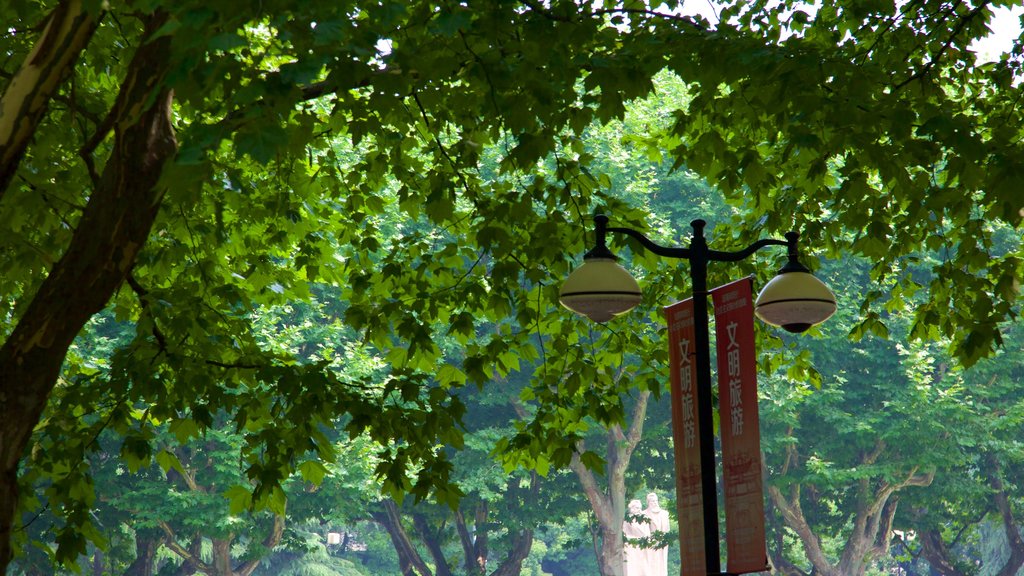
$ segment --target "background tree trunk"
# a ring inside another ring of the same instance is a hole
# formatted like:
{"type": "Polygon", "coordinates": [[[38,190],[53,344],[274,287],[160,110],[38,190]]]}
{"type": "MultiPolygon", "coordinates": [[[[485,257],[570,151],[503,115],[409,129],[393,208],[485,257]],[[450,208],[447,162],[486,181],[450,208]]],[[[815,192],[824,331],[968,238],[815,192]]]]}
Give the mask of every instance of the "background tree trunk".
{"type": "Polygon", "coordinates": [[[404,576],[434,576],[417,551],[407,533],[401,524],[401,520],[395,502],[389,498],[382,502],[382,510],[371,513],[372,517],[386,529],[399,556],[400,568],[404,576]]]}
{"type": "Polygon", "coordinates": [[[432,529],[422,514],[413,514],[413,522],[422,542],[426,547],[434,562],[436,576],[453,576],[441,546],[440,536],[437,530],[432,529]]]}
{"type": "Polygon", "coordinates": [[[481,527],[486,523],[487,506],[486,502],[482,502],[474,508],[474,525],[476,529],[475,534],[470,534],[465,518],[461,510],[455,510],[455,521],[464,557],[464,566],[468,575],[485,574],[487,561],[487,544],[488,536],[487,531],[481,527]]]}
{"type": "Polygon", "coordinates": [[[1011,505],[1002,480],[1002,466],[996,457],[990,453],[986,453],[982,459],[984,463],[986,476],[993,491],[993,499],[1000,517],[1010,551],[1010,556],[995,576],[1015,576],[1024,564],[1024,542],[1014,516],[1011,505]]]}
{"type": "Polygon", "coordinates": [[[941,535],[937,530],[931,529],[917,532],[921,543],[921,555],[926,560],[930,567],[934,570],[941,576],[968,576],[959,569],[951,559],[952,556],[941,535]]]}
{"type": "Polygon", "coordinates": [[[519,576],[522,570],[522,562],[528,557],[533,541],[533,530],[522,530],[517,533],[506,557],[495,571],[490,576],[519,576]]]}
{"type": "Polygon", "coordinates": [[[159,532],[143,529],[137,529],[135,532],[136,544],[136,556],[134,560],[125,571],[124,576],[153,576],[156,552],[162,543],[162,538],[159,532]]]}
{"type": "Polygon", "coordinates": [[[602,491],[593,472],[584,465],[578,455],[584,448],[581,443],[569,466],[578,477],[598,521],[599,547],[596,551],[601,576],[623,576],[623,547],[622,526],[626,511],[625,494],[625,475],[632,453],[641,439],[644,420],[650,392],[645,390],[640,393],[631,415],[629,431],[624,434],[621,426],[610,427],[607,434],[606,471],[607,487],[602,491]]]}
{"type": "MultiPolygon", "coordinates": [[[[858,485],[852,529],[845,543],[839,561],[834,563],[828,559],[817,535],[804,515],[801,503],[802,490],[800,483],[793,483],[785,495],[778,487],[769,485],[769,498],[789,527],[796,532],[813,567],[813,573],[825,576],[862,576],[873,561],[889,553],[889,536],[897,507],[895,495],[899,490],[911,486],[927,486],[933,481],[934,473],[918,474],[915,466],[900,481],[893,483],[884,481],[874,482],[864,479],[858,485]]],[[[799,461],[795,442],[787,447],[787,456],[781,470],[782,476],[790,471],[799,461]]],[[[862,455],[861,464],[873,465],[886,447],[880,440],[872,451],[862,455]]]]}

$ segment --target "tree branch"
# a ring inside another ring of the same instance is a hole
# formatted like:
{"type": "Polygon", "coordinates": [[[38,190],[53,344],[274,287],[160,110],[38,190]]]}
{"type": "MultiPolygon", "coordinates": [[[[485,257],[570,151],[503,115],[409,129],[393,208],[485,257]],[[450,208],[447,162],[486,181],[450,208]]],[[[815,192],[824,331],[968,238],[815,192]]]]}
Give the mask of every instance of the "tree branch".
{"type": "Polygon", "coordinates": [[[920,79],[927,75],[939,62],[945,53],[971,20],[989,6],[991,0],[984,0],[977,5],[965,16],[958,21],[956,26],[952,31],[946,41],[927,63],[919,70],[898,84],[893,87],[892,91],[897,92],[912,82],[920,79]]]}
{"type": "MultiPolygon", "coordinates": [[[[271,530],[262,542],[263,547],[268,551],[274,548],[280,542],[285,526],[285,515],[274,514],[271,530]]],[[[261,564],[262,558],[252,558],[233,570],[236,576],[250,576],[261,564]]]]}
{"type": "Polygon", "coordinates": [[[82,0],[62,0],[47,17],[42,35],[6,88],[0,100],[0,199],[8,187],[32,138],[48,107],[50,101],[56,93],[63,80],[67,77],[81,53],[89,43],[99,23],[99,15],[90,14],[84,6],[82,0]]]}
{"type": "MultiPolygon", "coordinates": [[[[602,516],[604,515],[603,511],[607,510],[610,506],[608,499],[602,492],[597,482],[593,472],[585,466],[579,456],[581,452],[585,451],[585,445],[581,440],[577,445],[569,464],[570,469],[575,472],[595,513],[602,516]]],[[[599,518],[599,521],[604,522],[605,518],[599,518]]]]}
{"type": "MultiPolygon", "coordinates": [[[[194,553],[194,550],[187,549],[179,543],[175,532],[167,522],[161,520],[157,522],[167,536],[165,544],[170,550],[184,560],[185,563],[194,566],[196,570],[209,574],[213,574],[213,566],[206,564],[198,553],[194,553]]],[[[193,548],[198,548],[194,544],[200,539],[197,535],[193,540],[193,548]]]]}
{"type": "MultiPolygon", "coordinates": [[[[690,17],[685,15],[665,13],[647,9],[635,8],[614,8],[612,9],[600,9],[577,15],[588,16],[602,16],[619,14],[632,15],[637,15],[662,19],[684,23],[700,31],[706,31],[706,28],[700,25],[690,17]]],[[[576,21],[574,17],[557,14],[534,0],[522,0],[522,3],[529,7],[533,12],[540,14],[546,18],[554,21],[567,23],[576,21]]]]}
{"type": "Polygon", "coordinates": [[[440,530],[436,530],[431,527],[423,514],[412,513],[413,524],[420,536],[420,540],[426,547],[434,563],[435,571],[437,576],[452,576],[451,570],[448,565],[446,557],[439,541],[439,534],[440,530]]]}
{"type": "Polygon", "coordinates": [[[628,462],[635,449],[641,440],[647,407],[651,393],[650,390],[644,390],[640,392],[633,410],[630,421],[630,426],[625,438],[626,444],[624,454],[624,459],[628,462]]]}
{"type": "Polygon", "coordinates": [[[403,575],[412,574],[415,569],[421,576],[433,576],[433,574],[416,550],[402,524],[395,502],[389,498],[381,502],[383,510],[371,514],[374,519],[386,528],[398,553],[403,575]]]}
{"type": "Polygon", "coordinates": [[[795,531],[803,544],[806,555],[817,572],[824,574],[831,574],[835,572],[835,568],[827,559],[818,539],[804,516],[800,502],[800,488],[799,484],[794,483],[790,490],[790,498],[786,498],[778,487],[770,485],[768,487],[769,495],[773,503],[780,512],[789,527],[795,531]]]}
{"type": "Polygon", "coordinates": [[[454,513],[456,528],[461,546],[463,551],[464,561],[464,565],[468,573],[472,573],[477,570],[479,561],[473,541],[461,509],[456,509],[454,513]]]}
{"type": "Polygon", "coordinates": [[[938,530],[932,529],[918,531],[918,536],[921,542],[922,548],[922,554],[930,566],[942,576],[967,576],[967,574],[960,570],[952,559],[952,555],[938,530]]]}

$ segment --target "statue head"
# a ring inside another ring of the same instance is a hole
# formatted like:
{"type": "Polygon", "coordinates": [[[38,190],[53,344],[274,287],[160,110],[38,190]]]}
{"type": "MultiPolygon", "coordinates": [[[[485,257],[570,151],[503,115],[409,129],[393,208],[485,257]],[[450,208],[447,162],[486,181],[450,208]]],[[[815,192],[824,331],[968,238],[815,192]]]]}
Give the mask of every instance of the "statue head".
{"type": "Polygon", "coordinates": [[[648,509],[653,511],[657,511],[661,510],[657,494],[652,492],[647,495],[647,499],[648,509]]]}
{"type": "Polygon", "coordinates": [[[641,514],[642,510],[642,505],[641,500],[635,499],[629,502],[628,507],[629,514],[633,515],[637,515],[641,514]]]}

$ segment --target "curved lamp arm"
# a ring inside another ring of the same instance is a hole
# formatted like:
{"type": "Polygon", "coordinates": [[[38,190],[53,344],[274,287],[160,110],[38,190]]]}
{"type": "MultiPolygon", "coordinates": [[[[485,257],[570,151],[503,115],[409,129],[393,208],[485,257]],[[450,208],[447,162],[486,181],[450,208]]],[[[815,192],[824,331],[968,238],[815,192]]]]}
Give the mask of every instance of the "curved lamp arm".
{"type": "Polygon", "coordinates": [[[641,301],[639,287],[626,270],[614,263],[617,259],[606,245],[607,233],[623,234],[636,240],[647,250],[657,255],[672,258],[685,259],[690,262],[695,292],[705,292],[706,267],[709,262],[737,262],[768,246],[787,246],[788,261],[759,295],[756,304],[757,315],[767,322],[795,332],[801,332],[830,316],[836,309],[835,297],[828,288],[811,274],[808,268],[799,262],[798,235],[794,230],[785,234],[785,240],[762,239],[738,251],[719,251],[709,249],[704,236],[705,220],[694,220],[692,241],[690,247],[666,247],[656,243],[637,230],[620,227],[608,227],[608,217],[600,214],[595,216],[595,247],[585,254],[584,263],[592,263],[586,275],[574,273],[562,288],[559,299],[566,307],[599,321],[605,321],[632,308],[641,301]]]}
{"type": "Polygon", "coordinates": [[[623,234],[635,239],[650,252],[660,256],[691,260],[697,258],[702,258],[708,261],[727,262],[741,261],[766,246],[787,246],[789,261],[783,271],[807,271],[806,267],[799,263],[797,243],[800,234],[794,231],[786,233],[786,240],[770,239],[762,239],[738,251],[721,251],[708,249],[703,238],[703,230],[706,225],[705,220],[696,220],[691,223],[694,230],[694,243],[689,247],[670,247],[659,245],[637,230],[620,227],[607,227],[608,217],[599,213],[595,218],[596,245],[584,257],[615,258],[607,247],[606,238],[608,232],[623,234]]]}

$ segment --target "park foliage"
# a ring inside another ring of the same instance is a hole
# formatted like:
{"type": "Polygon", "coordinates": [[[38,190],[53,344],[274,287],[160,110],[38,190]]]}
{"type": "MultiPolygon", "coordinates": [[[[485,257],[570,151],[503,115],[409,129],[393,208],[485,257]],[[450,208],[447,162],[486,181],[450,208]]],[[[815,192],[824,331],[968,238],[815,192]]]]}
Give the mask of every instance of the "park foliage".
{"type": "MultiPolygon", "coordinates": [[[[454,480],[453,451],[466,446],[468,395],[526,376],[512,407],[516,423],[493,442],[505,470],[527,469],[542,477],[566,467],[601,468],[609,455],[579,448],[595,426],[612,430],[625,423],[637,394],[662,392],[657,307],[685,291],[685,271],[634,249],[629,262],[645,285],[645,303],[630,316],[636,328],[590,326],[557,307],[557,287],[587,245],[592,213],[602,211],[661,240],[678,241],[684,219],[718,214],[717,246],[724,249],[797,228],[809,252],[843,262],[831,270],[848,316],[828,338],[900,341],[901,362],[878,366],[931,410],[986,406],[989,435],[954,434],[962,446],[1017,450],[1006,368],[994,368],[985,388],[960,370],[997,354],[1020,306],[1023,151],[1019,81],[1024,49],[1019,41],[994,61],[980,62],[970,48],[1003,2],[836,2],[810,12],[801,2],[735,2],[721,5],[717,22],[640,2],[175,1],[17,0],[0,5],[0,319],[0,568],[30,543],[22,522],[43,507],[56,516],[54,561],[70,563],[103,538],[95,524],[97,474],[144,471],[191,477],[190,443],[205,441],[234,450],[242,467],[215,484],[234,512],[264,510],[268,544],[280,541],[293,478],[320,485],[338,462],[340,443],[359,442],[384,494],[456,504],[466,491],[454,480]],[[656,104],[623,134],[591,144],[653,93],[656,104]],[[711,184],[714,194],[694,197],[652,183],[690,178],[711,184]],[[85,465],[99,453],[120,462],[105,473],[85,465]],[[625,166],[625,150],[649,158],[650,167],[625,166]],[[946,383],[967,398],[947,406],[946,383]]],[[[861,425],[820,417],[869,445],[851,456],[876,475],[845,476],[824,465],[806,469],[820,491],[872,484],[937,487],[935,454],[876,470],[877,458],[920,426],[860,437],[861,425]]],[[[815,387],[847,369],[828,369],[827,349],[814,356],[778,353],[766,360],[765,375],[787,374],[777,420],[799,435],[805,398],[830,399],[836,418],[868,402],[853,395],[814,395],[815,387]]],[[[992,493],[1008,460],[955,461],[989,487],[976,494],[946,486],[965,507],[992,493]]],[[[766,448],[780,472],[807,453],[783,442],[766,448]]],[[[772,501],[796,523],[794,483],[786,481],[772,501]]],[[[885,524],[888,500],[867,499],[865,521],[885,524]]],[[[715,274],[768,273],[778,261],[767,256],[745,268],[715,274]]],[[[949,528],[923,504],[918,517],[940,535],[949,528]]],[[[866,558],[884,545],[867,539],[848,554],[866,558]]]]}

